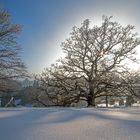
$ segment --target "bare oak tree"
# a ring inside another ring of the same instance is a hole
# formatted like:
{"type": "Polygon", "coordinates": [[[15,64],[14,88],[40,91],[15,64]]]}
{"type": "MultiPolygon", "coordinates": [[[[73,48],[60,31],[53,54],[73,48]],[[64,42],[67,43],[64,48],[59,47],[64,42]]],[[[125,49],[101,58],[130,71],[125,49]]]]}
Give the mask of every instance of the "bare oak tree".
{"type": "Polygon", "coordinates": [[[70,37],[66,41],[62,43],[62,47],[64,52],[66,56],[61,62],[65,71],[66,71],[72,75],[79,76],[83,77],[88,85],[88,89],[85,90],[89,92],[86,95],[88,106],[95,106],[95,99],[100,96],[104,96],[110,91],[107,89],[113,89],[115,84],[116,90],[119,87],[117,83],[113,78],[113,74],[118,74],[122,73],[126,71],[124,64],[126,62],[129,60],[136,61],[135,54],[135,49],[140,43],[139,39],[136,33],[133,33],[134,26],[128,25],[125,27],[121,26],[119,23],[111,21],[111,17],[103,17],[103,21],[101,26],[95,26],[92,28],[88,27],[90,23],[88,19],[84,21],[80,28],[74,27],[70,37]]]}
{"type": "Polygon", "coordinates": [[[83,22],[81,27],[74,27],[69,37],[66,41],[62,43],[62,48],[66,56],[58,61],[58,65],[54,65],[45,71],[41,74],[39,79],[40,83],[40,87],[45,91],[48,96],[53,98],[57,98],[60,103],[62,103],[61,99],[65,99],[64,100],[63,104],[70,104],[73,102],[77,102],[81,100],[86,100],[89,107],[90,106],[95,106],[95,99],[102,96],[106,97],[106,102],[108,96],[123,96],[128,95],[128,84],[124,78],[127,74],[129,70],[125,67],[124,63],[131,61],[136,62],[135,53],[135,49],[140,43],[140,41],[135,32],[133,34],[134,26],[128,25],[125,28],[118,23],[112,21],[112,17],[105,17],[104,15],[103,20],[101,25],[90,27],[90,23],[88,19],[83,22]]]}

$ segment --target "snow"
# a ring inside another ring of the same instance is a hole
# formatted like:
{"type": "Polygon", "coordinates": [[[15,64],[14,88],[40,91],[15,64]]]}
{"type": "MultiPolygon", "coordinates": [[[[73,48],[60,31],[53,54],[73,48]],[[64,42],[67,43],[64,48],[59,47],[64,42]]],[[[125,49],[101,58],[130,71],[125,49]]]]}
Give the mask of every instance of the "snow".
{"type": "Polygon", "coordinates": [[[0,140],[140,140],[140,108],[119,108],[113,109],[115,108],[105,109],[106,108],[101,109],[93,108],[6,108],[0,108],[0,140]]]}

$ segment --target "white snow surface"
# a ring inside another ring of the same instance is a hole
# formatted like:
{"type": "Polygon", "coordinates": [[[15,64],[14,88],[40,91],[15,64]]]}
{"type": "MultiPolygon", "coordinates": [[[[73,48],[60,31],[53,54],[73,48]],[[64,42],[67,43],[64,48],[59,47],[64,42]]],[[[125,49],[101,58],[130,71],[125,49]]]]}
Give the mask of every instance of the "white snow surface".
{"type": "Polygon", "coordinates": [[[132,108],[112,109],[108,109],[86,108],[6,108],[0,108],[0,140],[140,140],[140,108],[132,108]]]}

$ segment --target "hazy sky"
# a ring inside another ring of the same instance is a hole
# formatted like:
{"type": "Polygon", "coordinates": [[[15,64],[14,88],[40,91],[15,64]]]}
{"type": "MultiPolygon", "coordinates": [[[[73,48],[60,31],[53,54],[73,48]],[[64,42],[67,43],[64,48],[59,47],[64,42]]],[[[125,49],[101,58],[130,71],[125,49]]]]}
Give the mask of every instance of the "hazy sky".
{"type": "Polygon", "coordinates": [[[23,51],[22,56],[23,60],[26,64],[28,66],[29,72],[37,73],[42,71],[46,67],[48,67],[51,63],[55,63],[55,60],[62,56],[62,53],[60,45],[69,35],[73,26],[81,24],[83,20],[89,18],[92,24],[96,24],[100,23],[103,15],[114,16],[114,20],[124,25],[130,24],[135,25],[137,33],[140,33],[140,0],[0,0],[0,6],[4,8],[10,12],[12,16],[12,21],[19,24],[23,25],[23,30],[19,38],[19,43],[21,46],[23,51]]]}

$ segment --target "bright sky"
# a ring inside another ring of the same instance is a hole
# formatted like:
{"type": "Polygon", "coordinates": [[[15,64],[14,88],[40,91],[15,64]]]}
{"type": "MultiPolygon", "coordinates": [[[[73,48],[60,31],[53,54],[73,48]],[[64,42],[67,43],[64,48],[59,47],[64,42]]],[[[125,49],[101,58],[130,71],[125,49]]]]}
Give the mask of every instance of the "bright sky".
{"type": "Polygon", "coordinates": [[[83,21],[85,19],[89,18],[93,24],[97,24],[101,22],[102,15],[113,16],[115,21],[117,21],[123,25],[131,24],[136,26],[136,30],[140,35],[140,7],[139,9],[140,4],[140,0],[0,0],[0,6],[6,9],[11,13],[13,22],[19,24],[23,25],[23,30],[19,38],[19,42],[21,46],[23,51],[22,56],[23,60],[28,67],[29,72],[36,73],[40,72],[46,67],[55,62],[62,54],[60,44],[68,37],[70,32],[72,31],[72,27],[76,25],[80,25],[83,21]]]}

